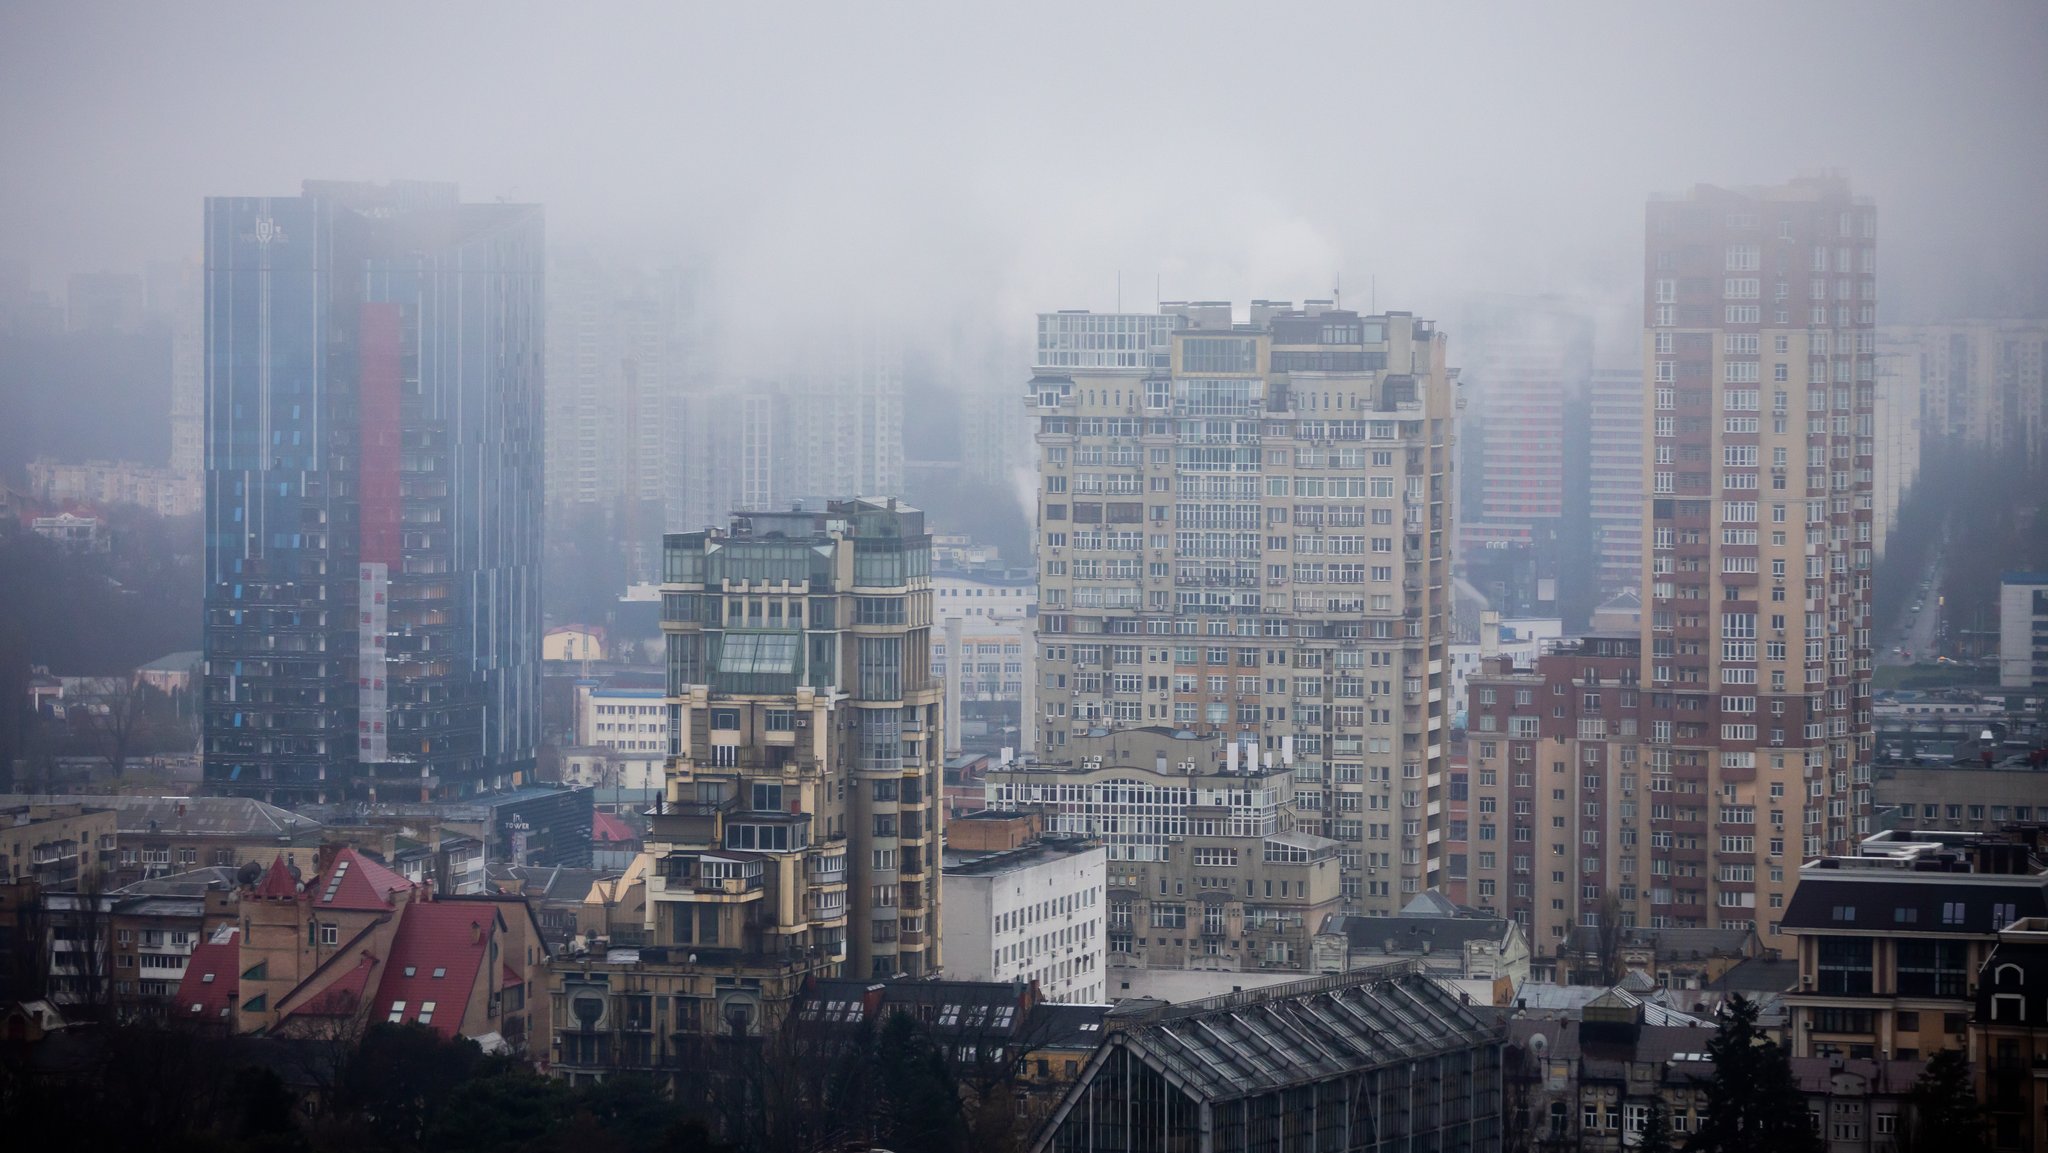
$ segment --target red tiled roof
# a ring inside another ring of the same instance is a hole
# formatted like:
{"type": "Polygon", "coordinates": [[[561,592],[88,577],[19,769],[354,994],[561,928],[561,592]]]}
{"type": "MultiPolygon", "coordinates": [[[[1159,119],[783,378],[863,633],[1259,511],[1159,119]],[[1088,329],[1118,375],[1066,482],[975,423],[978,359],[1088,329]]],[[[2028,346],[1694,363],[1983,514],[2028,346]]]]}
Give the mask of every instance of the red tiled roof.
{"type": "Polygon", "coordinates": [[[239,928],[226,925],[210,938],[198,944],[189,958],[173,1004],[173,1019],[196,1021],[218,1022],[230,1016],[237,997],[239,974],[239,928]]]}
{"type": "Polygon", "coordinates": [[[357,965],[292,1011],[287,1017],[352,1017],[360,1010],[377,959],[366,951],[361,955],[357,965]]]}
{"type": "Polygon", "coordinates": [[[477,981],[486,977],[485,958],[500,925],[498,910],[488,903],[462,901],[422,901],[409,904],[402,916],[372,1008],[371,1021],[420,1021],[424,1010],[432,1016],[425,1022],[444,1038],[456,1037],[477,981]]]}
{"type": "Polygon", "coordinates": [[[599,843],[629,843],[637,840],[630,826],[616,815],[599,811],[593,813],[593,841],[599,843]]]}
{"type": "Polygon", "coordinates": [[[292,899],[298,895],[297,883],[280,853],[274,858],[273,863],[256,889],[255,894],[259,899],[292,899]]]}
{"type": "Polygon", "coordinates": [[[317,878],[306,889],[316,907],[361,911],[383,910],[392,906],[392,893],[414,889],[413,883],[394,871],[361,855],[354,848],[344,848],[337,853],[323,876],[317,878]]]}

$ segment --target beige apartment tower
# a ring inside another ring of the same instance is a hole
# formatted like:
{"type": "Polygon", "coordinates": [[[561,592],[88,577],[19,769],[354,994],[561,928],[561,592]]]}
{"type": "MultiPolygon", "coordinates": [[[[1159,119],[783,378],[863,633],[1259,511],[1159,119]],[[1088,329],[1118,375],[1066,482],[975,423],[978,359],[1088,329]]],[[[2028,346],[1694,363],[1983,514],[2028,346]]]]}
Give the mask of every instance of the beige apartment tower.
{"type": "Polygon", "coordinates": [[[894,501],[831,501],[820,511],[736,513],[728,529],[668,535],[664,542],[663,627],[667,646],[670,756],[666,798],[651,816],[646,920],[651,945],[683,947],[695,964],[721,964],[749,978],[933,976],[939,972],[941,691],[931,672],[930,542],[921,512],[894,501]]]}
{"type": "Polygon", "coordinates": [[[1441,880],[1455,400],[1443,333],[1406,313],[1362,315],[1327,302],[1253,302],[1243,323],[1227,302],[1165,303],[1158,314],[1041,314],[1029,406],[1037,421],[1039,616],[1034,746],[1044,763],[1072,762],[1078,739],[1142,727],[1188,732],[1238,746],[1241,765],[1291,769],[1295,829],[1335,841],[1341,865],[1340,911],[1383,915],[1441,880]]]}
{"type": "Polygon", "coordinates": [[[1650,203],[1644,274],[1644,624],[1638,638],[1594,638],[1541,659],[1531,671],[1471,678],[1476,898],[1525,922],[1534,949],[1552,949],[1608,916],[1646,926],[1754,928],[1769,946],[1785,946],[1780,923],[1801,861],[1846,850],[1869,831],[1872,637],[1870,617],[1876,393],[1875,209],[1839,178],[1826,176],[1759,191],[1700,187],[1686,197],[1650,203]],[[1501,844],[1490,849],[1483,834],[1491,821],[1501,844]]]}

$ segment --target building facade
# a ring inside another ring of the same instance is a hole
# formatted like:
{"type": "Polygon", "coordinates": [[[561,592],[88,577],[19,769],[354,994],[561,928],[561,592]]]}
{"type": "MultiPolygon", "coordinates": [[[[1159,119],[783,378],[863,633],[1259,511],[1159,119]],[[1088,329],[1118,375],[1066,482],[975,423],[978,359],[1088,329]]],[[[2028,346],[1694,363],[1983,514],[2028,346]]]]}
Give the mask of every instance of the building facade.
{"type": "Polygon", "coordinates": [[[2024,689],[2048,686],[2048,572],[2038,573],[2011,572],[2002,575],[2000,589],[1999,669],[2001,688],[2024,689]]]}
{"type": "Polygon", "coordinates": [[[648,888],[649,930],[660,944],[699,944],[794,961],[821,975],[924,976],[939,971],[942,721],[939,685],[931,674],[930,542],[921,512],[896,502],[832,501],[821,511],[736,515],[729,529],[670,535],[665,542],[664,631],[667,641],[669,752],[667,800],[653,815],[646,845],[657,861],[648,888]]]}
{"type": "Polygon", "coordinates": [[[1888,348],[1915,359],[1921,387],[1924,434],[1935,442],[1959,450],[1990,454],[2032,466],[2048,457],[2048,377],[2044,377],[2044,363],[2048,363],[2048,323],[2040,320],[1960,320],[1936,324],[1887,327],[1883,335],[1888,348]]]}
{"type": "Polygon", "coordinates": [[[1643,390],[1640,369],[1594,369],[1590,386],[1590,441],[1588,495],[1591,504],[1592,538],[1596,554],[1596,576],[1603,597],[1640,588],[1642,565],[1643,390]]]}
{"type": "Polygon", "coordinates": [[[1998,930],[1998,940],[1978,974],[1969,1056],[1978,1078],[1995,1149],[2038,1149],[2048,1144],[2048,1078],[2041,1075],[2048,1066],[2048,918],[2021,919],[1998,930]]]}
{"type": "Polygon", "coordinates": [[[1562,302],[1537,298],[1490,297],[1467,306],[1459,334],[1462,370],[1459,379],[1466,401],[1458,527],[1458,571],[1508,616],[1543,616],[1562,612],[1560,597],[1571,602],[1569,616],[1580,620],[1594,601],[1588,483],[1590,456],[1589,389],[1593,332],[1592,319],[1562,302]]]}
{"type": "Polygon", "coordinates": [[[1965,1049],[1981,971],[2004,930],[2023,919],[2048,916],[2048,873],[2026,844],[1998,837],[1913,830],[1895,830],[1866,839],[1853,853],[1819,858],[1802,867],[1799,887],[1784,919],[1800,966],[1798,986],[1785,994],[1790,1048],[1795,1056],[1926,1058],[1941,1049],[1965,1049]]]}
{"type": "MultiPolygon", "coordinates": [[[[1846,180],[1831,176],[1753,192],[1701,187],[1684,199],[1652,201],[1645,275],[1646,442],[1654,449],[1646,463],[1649,633],[1643,664],[1652,769],[1699,786],[1714,806],[1714,864],[1771,868],[1770,854],[1744,850],[1747,820],[1760,808],[1798,812],[1786,837],[1802,859],[1845,850],[1868,831],[1875,414],[1876,215],[1869,200],[1853,196],[1846,180]]],[[[1742,894],[1746,883],[1729,878],[1725,892],[1742,894]]]]}
{"type": "Polygon", "coordinates": [[[1548,643],[1531,667],[1498,657],[1467,679],[1469,768],[1468,902],[1519,922],[1537,958],[1556,957],[1578,925],[1597,925],[1602,916],[1618,917],[1623,925],[1703,925],[1708,922],[1703,795],[1683,805],[1672,780],[1647,773],[1635,714],[1641,705],[1641,639],[1629,636],[1597,636],[1548,643]]]}
{"type": "Polygon", "coordinates": [[[1313,935],[1328,916],[1341,910],[1341,842],[1307,831],[1299,814],[1296,772],[1279,758],[1265,764],[1253,744],[1160,725],[1076,735],[1065,747],[1067,755],[1007,766],[987,774],[987,808],[997,812],[1039,811],[1048,833],[1098,838],[1106,849],[1108,963],[1114,967],[1224,970],[1307,969],[1313,935]]]}
{"type": "Polygon", "coordinates": [[[1922,448],[1923,404],[1922,366],[1915,351],[1887,343],[1883,332],[1879,335],[1874,418],[1876,442],[1873,458],[1873,542],[1877,556],[1883,556],[1888,536],[1897,523],[1902,501],[1918,480],[1922,448]]]}
{"type": "Polygon", "coordinates": [[[1167,726],[1249,742],[1251,750],[1291,762],[1303,832],[1340,842],[1345,909],[1389,916],[1403,899],[1440,882],[1455,441],[1453,392],[1443,333],[1403,312],[1368,317],[1316,300],[1297,310],[1284,302],[1253,301],[1248,324],[1236,324],[1228,302],[1165,303],[1160,314],[1041,314],[1029,404],[1039,417],[1037,518],[1040,585],[1034,746],[1050,759],[1073,760],[1072,742],[1099,727],[1167,726]]]}
{"type": "Polygon", "coordinates": [[[542,215],[536,206],[460,203],[453,185],[308,182],[302,196],[210,198],[206,208],[205,778],[212,789],[280,801],[451,797],[518,784],[531,774],[539,725],[542,365],[542,215]]]}
{"type": "Polygon", "coordinates": [[[1105,976],[1106,853],[1102,846],[1083,839],[1040,839],[1013,849],[980,853],[956,850],[949,841],[944,871],[946,898],[943,926],[950,978],[964,981],[1029,982],[1049,1001],[1091,1004],[1107,1003],[1105,976]]]}
{"type": "Polygon", "coordinates": [[[1869,831],[1875,418],[1875,212],[1841,177],[1823,177],[1758,191],[1700,187],[1686,197],[1649,204],[1644,297],[1644,624],[1637,638],[1592,637],[1525,672],[1467,682],[1474,716],[1475,900],[1501,902],[1530,921],[1533,948],[1554,947],[1572,927],[1598,927],[1603,916],[1650,927],[1754,928],[1771,948],[1784,945],[1779,922],[1800,862],[1844,850],[1869,831]],[[1507,839],[1485,878],[1487,817],[1507,839]]]}

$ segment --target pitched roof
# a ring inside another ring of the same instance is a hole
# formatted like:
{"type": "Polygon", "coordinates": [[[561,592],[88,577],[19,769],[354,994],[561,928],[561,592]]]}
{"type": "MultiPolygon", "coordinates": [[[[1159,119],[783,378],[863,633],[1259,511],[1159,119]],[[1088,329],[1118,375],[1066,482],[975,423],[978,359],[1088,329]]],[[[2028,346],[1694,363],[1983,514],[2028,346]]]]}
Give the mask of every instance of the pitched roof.
{"type": "Polygon", "coordinates": [[[302,814],[247,797],[203,796],[57,795],[0,794],[0,808],[12,804],[57,804],[80,803],[116,812],[116,828],[119,833],[279,839],[302,845],[308,838],[317,840],[321,823],[302,814]]]}
{"type": "Polygon", "coordinates": [[[1420,954],[1426,942],[1432,951],[1461,952],[1468,942],[1477,941],[1498,944],[1508,937],[1511,925],[1505,918],[1478,916],[1442,916],[1405,911],[1392,918],[1372,918],[1335,913],[1325,920],[1323,933],[1344,933],[1351,949],[1362,951],[1376,950],[1397,955],[1420,954]]]}
{"type": "MultiPolygon", "coordinates": [[[[1344,974],[1172,1007],[1136,1022],[1110,1042],[1130,1049],[1156,1068],[1173,1069],[1190,1095],[1210,1101],[1232,1100],[1323,1080],[1360,1068],[1408,1062],[1426,1056],[1489,1043],[1498,1037],[1495,1024],[1472,1010],[1444,985],[1417,972],[1344,974]]],[[[1100,1069],[1100,1052],[1090,1065],[1100,1069]]]]}
{"type": "Polygon", "coordinates": [[[208,892],[236,889],[238,885],[237,870],[229,866],[209,866],[174,874],[144,878],[114,890],[120,896],[134,896],[204,897],[208,892]]]}
{"type": "Polygon", "coordinates": [[[593,811],[593,844],[615,843],[622,844],[638,841],[638,837],[627,823],[615,815],[600,811],[593,811]]]}
{"type": "Polygon", "coordinates": [[[391,946],[387,968],[376,992],[372,1019],[423,1023],[445,1038],[456,1037],[477,980],[488,973],[484,964],[489,945],[503,924],[495,906],[479,902],[421,901],[407,906],[391,946]]]}
{"type": "Polygon", "coordinates": [[[223,925],[206,940],[197,945],[187,962],[172,1009],[173,1019],[214,1022],[229,1018],[236,1002],[240,969],[239,926],[223,925]]]}
{"type": "Polygon", "coordinates": [[[298,894],[298,882],[285,862],[282,853],[274,858],[272,864],[255,890],[255,896],[264,899],[294,899],[298,894]]]}
{"type": "Polygon", "coordinates": [[[1847,876],[1805,871],[1785,910],[1783,924],[1787,928],[1893,933],[1939,933],[1990,936],[2017,918],[2048,916],[2048,875],[2020,876],[2001,874],[1877,873],[1847,876]]]}
{"type": "Polygon", "coordinates": [[[364,1002],[377,961],[374,955],[366,951],[359,955],[355,966],[289,1013],[286,1017],[351,1017],[359,1011],[364,1002]]]}
{"type": "Polygon", "coordinates": [[[1798,961],[1794,959],[1752,958],[1740,962],[1716,979],[1706,982],[1704,987],[1708,990],[1738,992],[1784,992],[1798,983],[1798,961]]]}
{"type": "Polygon", "coordinates": [[[375,911],[390,908],[394,892],[413,890],[415,886],[410,880],[350,848],[344,848],[337,853],[324,875],[318,877],[306,888],[316,907],[360,911],[375,911]]]}

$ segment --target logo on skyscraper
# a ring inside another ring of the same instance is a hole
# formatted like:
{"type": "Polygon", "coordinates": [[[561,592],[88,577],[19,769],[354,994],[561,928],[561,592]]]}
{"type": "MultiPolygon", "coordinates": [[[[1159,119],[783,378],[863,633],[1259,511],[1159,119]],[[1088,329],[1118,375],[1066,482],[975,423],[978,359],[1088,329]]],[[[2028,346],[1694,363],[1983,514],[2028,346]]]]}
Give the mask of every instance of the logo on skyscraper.
{"type": "Polygon", "coordinates": [[[283,242],[286,238],[284,229],[275,223],[273,219],[268,217],[259,217],[255,223],[254,238],[258,244],[266,245],[274,242],[283,242]]]}

